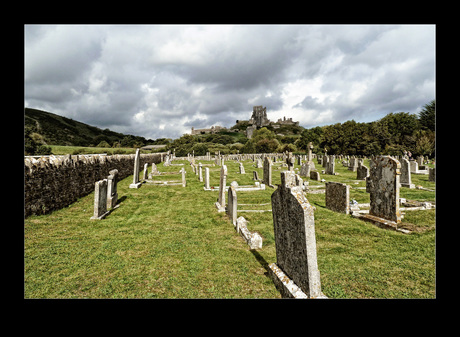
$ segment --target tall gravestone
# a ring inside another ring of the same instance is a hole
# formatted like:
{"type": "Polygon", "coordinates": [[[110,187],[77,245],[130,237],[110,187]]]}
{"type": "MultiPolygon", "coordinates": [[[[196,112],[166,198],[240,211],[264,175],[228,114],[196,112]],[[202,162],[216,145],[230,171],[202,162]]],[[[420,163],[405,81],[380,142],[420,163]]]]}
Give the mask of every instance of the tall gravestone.
{"type": "Polygon", "coordinates": [[[129,185],[129,188],[139,188],[142,184],[139,180],[140,159],[140,151],[139,147],[136,151],[134,162],[133,182],[133,183],[129,185]]]}
{"type": "Polygon", "coordinates": [[[205,167],[205,184],[204,188],[205,190],[209,190],[210,188],[210,183],[209,168],[207,167],[205,167]]]}
{"type": "Polygon", "coordinates": [[[403,157],[400,161],[401,167],[401,171],[400,182],[402,187],[415,188],[415,184],[412,184],[411,179],[411,177],[410,164],[408,160],[404,158],[403,157]]]}
{"type": "Polygon", "coordinates": [[[230,219],[230,220],[235,227],[237,224],[237,197],[236,188],[237,184],[235,181],[230,184],[228,191],[228,199],[227,214],[230,219]]]}
{"type": "Polygon", "coordinates": [[[281,183],[271,197],[277,262],[270,265],[271,275],[283,297],[296,297],[299,293],[304,295],[298,297],[316,298],[324,296],[321,291],[320,275],[317,263],[314,215],[314,208],[307,200],[300,186],[296,186],[295,173],[284,170],[281,174],[281,183]]]}
{"type": "Polygon", "coordinates": [[[118,171],[119,170],[116,169],[109,171],[109,175],[107,179],[107,208],[114,208],[117,202],[118,198],[117,188],[118,176],[118,171]]]}
{"type": "Polygon", "coordinates": [[[263,182],[265,185],[272,186],[272,165],[273,165],[271,160],[269,157],[265,157],[263,165],[263,182]]]}
{"type": "Polygon", "coordinates": [[[399,208],[399,197],[401,165],[397,160],[389,156],[378,156],[370,160],[370,172],[369,176],[366,180],[366,192],[370,193],[370,207],[369,214],[374,216],[393,221],[397,223],[401,222],[401,214],[399,208]]]}
{"type": "Polygon", "coordinates": [[[215,204],[219,212],[225,212],[225,195],[227,172],[227,167],[226,165],[222,165],[220,174],[219,195],[218,200],[215,204]]]}

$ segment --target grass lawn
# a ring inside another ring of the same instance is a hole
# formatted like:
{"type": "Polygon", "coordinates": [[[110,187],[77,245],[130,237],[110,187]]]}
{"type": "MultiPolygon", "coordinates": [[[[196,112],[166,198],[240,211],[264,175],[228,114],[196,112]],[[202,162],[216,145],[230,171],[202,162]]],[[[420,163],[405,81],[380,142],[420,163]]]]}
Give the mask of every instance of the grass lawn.
{"type": "MultiPolygon", "coordinates": [[[[206,191],[186,161],[174,162],[184,163],[187,173],[187,186],[156,186],[145,184],[139,189],[128,189],[132,176],[118,182],[119,207],[101,221],[92,220],[94,192],[67,207],[47,215],[27,217],[24,226],[24,298],[281,298],[267,274],[268,263],[276,262],[272,213],[238,213],[248,220],[248,230],[259,232],[263,238],[263,249],[253,252],[235,231],[225,213],[218,213],[214,205],[218,195],[216,191],[206,191]]],[[[435,298],[435,210],[406,212],[404,220],[424,230],[409,235],[378,228],[372,224],[325,209],[325,194],[308,194],[307,198],[316,209],[315,220],[318,262],[323,293],[330,298],[435,298]]],[[[271,209],[271,195],[274,190],[268,187],[265,191],[237,192],[239,204],[269,204],[257,206],[238,206],[238,209],[271,209]]],[[[227,185],[236,180],[241,185],[253,185],[252,171],[257,170],[262,178],[262,169],[255,169],[250,161],[244,162],[246,175],[239,174],[237,162],[225,161],[228,168],[227,185]]],[[[353,187],[365,186],[364,182],[356,181],[356,174],[336,163],[336,170],[340,176],[321,175],[328,181],[345,182],[353,187]]],[[[401,196],[410,199],[435,201],[435,192],[401,188],[401,196]]],[[[434,183],[428,182],[428,176],[412,175],[414,184],[434,189],[434,183]]],[[[351,197],[363,203],[370,200],[364,190],[351,188],[351,197]]],[[[211,186],[219,186],[220,167],[210,167],[211,186]]],[[[155,180],[180,180],[180,174],[155,177],[155,180]]],[[[280,184],[279,169],[273,168],[273,184],[280,184]]],[[[164,167],[159,163],[159,171],[179,171],[179,166],[164,167]]],[[[325,183],[310,182],[317,185],[325,183]]]]}

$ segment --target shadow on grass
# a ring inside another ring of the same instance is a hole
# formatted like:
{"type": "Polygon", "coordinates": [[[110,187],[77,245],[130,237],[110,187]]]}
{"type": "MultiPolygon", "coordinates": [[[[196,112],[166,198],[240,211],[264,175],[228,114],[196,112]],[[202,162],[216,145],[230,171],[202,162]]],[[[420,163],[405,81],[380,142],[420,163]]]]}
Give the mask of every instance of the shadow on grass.
{"type": "Polygon", "coordinates": [[[253,249],[250,250],[250,251],[254,256],[256,259],[262,266],[266,271],[264,274],[265,276],[269,277],[268,274],[269,270],[269,266],[268,262],[264,259],[264,257],[259,254],[260,253],[253,249]]]}

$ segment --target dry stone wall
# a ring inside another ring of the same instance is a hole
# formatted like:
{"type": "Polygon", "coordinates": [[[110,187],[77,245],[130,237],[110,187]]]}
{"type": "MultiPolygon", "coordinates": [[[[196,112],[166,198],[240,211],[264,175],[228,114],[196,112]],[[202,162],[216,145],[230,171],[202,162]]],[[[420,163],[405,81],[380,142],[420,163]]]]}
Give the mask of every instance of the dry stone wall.
{"type": "MultiPolygon", "coordinates": [[[[95,182],[107,178],[110,170],[118,169],[118,178],[121,180],[133,174],[135,154],[131,155],[115,155],[111,156],[95,155],[91,156],[73,155],[42,157],[39,159],[29,158],[25,158],[24,163],[24,207],[25,217],[34,214],[38,215],[47,213],[67,206],[74,202],[79,198],[84,196],[94,191],[94,186],[95,182]]],[[[141,166],[145,163],[160,163],[165,154],[159,153],[152,154],[141,154],[140,160],[141,166]]]]}

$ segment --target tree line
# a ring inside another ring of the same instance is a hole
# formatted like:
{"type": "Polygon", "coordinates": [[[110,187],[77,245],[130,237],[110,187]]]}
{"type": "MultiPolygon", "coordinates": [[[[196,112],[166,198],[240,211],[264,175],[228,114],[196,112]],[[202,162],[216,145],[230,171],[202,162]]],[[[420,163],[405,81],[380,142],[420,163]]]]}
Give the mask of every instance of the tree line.
{"type": "Polygon", "coordinates": [[[313,143],[315,153],[324,153],[325,148],[329,154],[363,155],[365,156],[382,154],[387,155],[401,155],[406,151],[411,152],[413,156],[423,155],[434,158],[435,152],[435,99],[423,107],[418,116],[407,112],[391,113],[376,121],[368,123],[358,123],[353,120],[340,123],[307,129],[303,131],[301,137],[296,143],[297,149],[307,150],[308,141],[313,143]]]}

